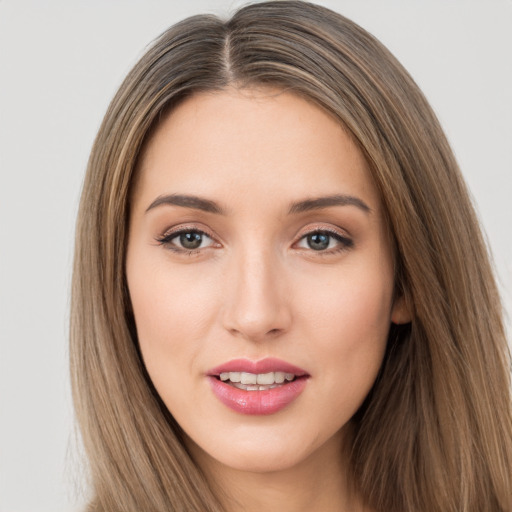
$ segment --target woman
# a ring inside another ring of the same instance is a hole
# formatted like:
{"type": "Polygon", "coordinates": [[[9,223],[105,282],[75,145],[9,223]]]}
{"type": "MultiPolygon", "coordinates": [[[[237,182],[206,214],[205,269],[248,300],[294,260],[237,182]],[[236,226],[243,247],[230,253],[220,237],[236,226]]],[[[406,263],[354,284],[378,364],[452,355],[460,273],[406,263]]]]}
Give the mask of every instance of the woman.
{"type": "Polygon", "coordinates": [[[72,309],[71,352],[74,399],[90,467],[94,495],[89,510],[276,510],[471,511],[511,511],[512,437],[507,349],[499,300],[486,250],[462,178],[438,122],[413,80],[381,44],[354,23],[324,8],[300,1],[258,3],[239,10],[227,23],[209,15],[189,18],[165,32],[129,74],[108,110],[91,154],[78,220],[72,309]]]}

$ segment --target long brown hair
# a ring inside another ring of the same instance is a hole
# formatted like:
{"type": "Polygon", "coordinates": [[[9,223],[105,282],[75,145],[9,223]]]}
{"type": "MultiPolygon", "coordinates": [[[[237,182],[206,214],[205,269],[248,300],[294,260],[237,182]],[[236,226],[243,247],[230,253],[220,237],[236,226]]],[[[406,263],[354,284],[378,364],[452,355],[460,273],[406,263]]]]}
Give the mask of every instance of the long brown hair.
{"type": "Polygon", "coordinates": [[[367,504],[382,512],[467,512],[512,511],[512,422],[509,374],[510,365],[500,303],[488,255],[464,182],[439,123],[414,81],[383,45],[354,23],[326,8],[298,1],[271,1],[245,6],[226,22],[209,15],[191,17],[167,30],[132,69],[112,101],[92,149],[78,216],[72,299],[71,336],[71,373],[76,412],[89,463],[93,495],[90,511],[218,511],[221,507],[181,441],[181,431],[153,388],[139,355],[124,270],[130,191],[141,147],[164,113],[186,97],[199,91],[269,85],[302,95],[337,118],[353,136],[366,157],[381,196],[395,246],[396,293],[402,294],[413,312],[413,322],[403,327],[392,326],[382,370],[369,396],[352,421],[354,435],[351,454],[351,478],[367,504]]]}

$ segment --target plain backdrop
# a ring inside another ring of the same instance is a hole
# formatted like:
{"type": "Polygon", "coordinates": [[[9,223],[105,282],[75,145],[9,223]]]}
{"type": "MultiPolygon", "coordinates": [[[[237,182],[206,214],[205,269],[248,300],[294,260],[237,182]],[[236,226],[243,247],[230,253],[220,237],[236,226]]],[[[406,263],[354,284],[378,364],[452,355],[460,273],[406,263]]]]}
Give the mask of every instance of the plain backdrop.
{"type": "MultiPolygon", "coordinates": [[[[84,500],[79,447],[75,442],[68,380],[67,345],[68,313],[74,225],[81,184],[91,144],[109,102],[120,82],[150,42],[171,24],[188,15],[209,12],[225,16],[242,2],[223,0],[83,0],[0,0],[0,512],[54,512],[78,510],[84,500]]],[[[420,85],[441,120],[467,180],[493,252],[508,315],[512,310],[512,0],[428,0],[334,0],[318,2],[338,11],[364,26],[392,50],[420,85]]]]}

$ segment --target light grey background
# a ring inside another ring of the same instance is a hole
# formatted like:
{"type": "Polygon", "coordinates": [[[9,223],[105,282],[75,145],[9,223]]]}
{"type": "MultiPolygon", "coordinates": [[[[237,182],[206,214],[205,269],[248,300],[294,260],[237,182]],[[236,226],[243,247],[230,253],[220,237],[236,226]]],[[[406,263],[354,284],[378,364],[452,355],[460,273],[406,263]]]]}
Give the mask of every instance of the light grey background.
{"type": "MultiPolygon", "coordinates": [[[[0,0],[0,512],[53,512],[77,510],[81,502],[79,452],[73,440],[73,423],[67,372],[67,339],[69,292],[74,223],[82,178],[91,144],[107,106],[117,86],[149,42],[175,21],[193,13],[210,12],[225,15],[243,2],[222,0],[169,1],[159,0],[0,0]]],[[[512,312],[512,19],[512,0],[424,0],[334,0],[318,2],[349,16],[382,40],[397,56],[416,79],[440,117],[466,177],[493,250],[508,314],[512,312]]]]}

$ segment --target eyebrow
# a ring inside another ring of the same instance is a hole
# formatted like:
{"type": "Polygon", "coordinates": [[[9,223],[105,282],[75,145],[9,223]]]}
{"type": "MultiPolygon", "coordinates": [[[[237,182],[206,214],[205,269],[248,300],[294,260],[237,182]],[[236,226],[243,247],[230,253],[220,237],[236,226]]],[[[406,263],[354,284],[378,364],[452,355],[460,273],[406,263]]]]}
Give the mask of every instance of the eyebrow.
{"type": "MultiPolygon", "coordinates": [[[[366,213],[372,213],[371,208],[363,201],[359,198],[350,195],[338,194],[339,195],[323,196],[292,203],[287,214],[293,214],[322,209],[334,206],[354,206],[366,213]]],[[[157,197],[149,206],[146,210],[146,213],[152,209],[162,205],[171,205],[195,209],[219,215],[226,215],[227,211],[214,201],[196,196],[180,194],[170,194],[157,197]]]]}
{"type": "Polygon", "coordinates": [[[326,208],[334,206],[354,206],[360,209],[366,213],[371,213],[372,211],[370,207],[361,199],[350,195],[339,194],[339,195],[324,196],[305,200],[298,202],[292,204],[289,210],[289,214],[299,213],[326,208]]]}
{"type": "Polygon", "coordinates": [[[168,195],[163,195],[156,198],[149,206],[146,210],[146,213],[152,209],[162,205],[173,205],[188,208],[196,209],[211,213],[222,215],[226,214],[225,210],[221,208],[218,204],[213,201],[195,196],[179,194],[172,194],[168,195]]]}

